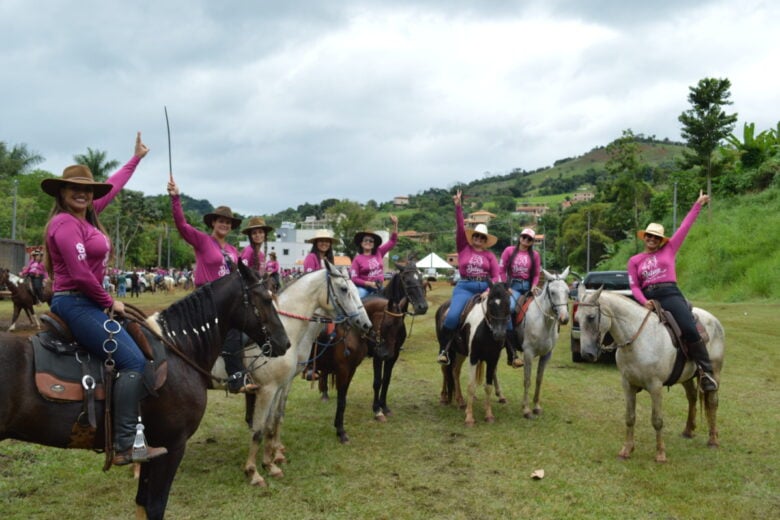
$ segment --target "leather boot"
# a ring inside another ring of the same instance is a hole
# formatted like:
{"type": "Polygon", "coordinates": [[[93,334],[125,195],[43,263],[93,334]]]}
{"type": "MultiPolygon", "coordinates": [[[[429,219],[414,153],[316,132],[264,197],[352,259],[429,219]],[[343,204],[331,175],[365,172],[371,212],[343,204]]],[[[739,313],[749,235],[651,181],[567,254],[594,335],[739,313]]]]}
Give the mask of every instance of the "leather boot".
{"type": "Polygon", "coordinates": [[[134,371],[119,372],[113,390],[113,399],[114,455],[111,463],[118,466],[139,462],[145,462],[149,460],[166,454],[168,450],[164,447],[151,447],[144,444],[133,446],[137,431],[137,427],[140,423],[139,416],[139,402],[144,392],[142,374],[134,371]]]}
{"type": "Polygon", "coordinates": [[[507,365],[514,368],[518,368],[524,366],[524,362],[522,354],[522,343],[519,337],[521,333],[521,329],[515,329],[513,330],[508,330],[507,333],[505,346],[507,353],[507,365]]]}
{"type": "Polygon", "coordinates": [[[451,343],[456,333],[456,330],[449,329],[445,327],[442,327],[439,340],[440,348],[440,352],[437,359],[438,363],[444,365],[450,365],[450,358],[449,356],[451,343]]]}
{"type": "Polygon", "coordinates": [[[705,392],[712,392],[718,390],[718,384],[713,375],[713,370],[705,343],[701,340],[693,342],[686,342],[689,358],[695,362],[699,368],[700,372],[700,383],[701,389],[705,392]]]}
{"type": "Polygon", "coordinates": [[[235,329],[231,329],[227,334],[223,346],[222,356],[224,361],[226,373],[228,374],[227,389],[231,394],[255,392],[260,387],[248,380],[243,363],[243,340],[241,332],[235,329]]]}

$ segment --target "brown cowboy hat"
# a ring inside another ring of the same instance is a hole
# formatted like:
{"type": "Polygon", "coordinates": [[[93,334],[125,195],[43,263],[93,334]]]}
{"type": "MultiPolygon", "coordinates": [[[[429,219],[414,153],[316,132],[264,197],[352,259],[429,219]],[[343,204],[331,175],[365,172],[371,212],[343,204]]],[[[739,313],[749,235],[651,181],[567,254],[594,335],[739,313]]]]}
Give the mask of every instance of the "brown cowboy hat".
{"type": "Polygon", "coordinates": [[[654,223],[650,223],[645,230],[641,230],[637,232],[637,237],[644,241],[645,235],[652,235],[660,238],[662,247],[670,239],[665,236],[665,230],[662,224],[654,223]]]}
{"type": "Polygon", "coordinates": [[[356,233],[353,239],[354,244],[360,249],[362,247],[361,243],[364,237],[371,237],[374,241],[374,249],[380,246],[382,242],[382,238],[377,234],[372,231],[362,231],[357,233],[356,233]]]}
{"type": "Polygon", "coordinates": [[[211,229],[213,220],[220,217],[226,218],[231,220],[231,229],[237,229],[241,224],[241,219],[234,217],[232,210],[226,206],[219,206],[212,212],[204,215],[203,220],[206,225],[211,229]]]}
{"type": "Polygon", "coordinates": [[[484,224],[479,224],[473,229],[469,229],[465,231],[469,245],[472,241],[472,236],[474,233],[483,235],[487,237],[485,248],[489,248],[496,244],[498,240],[496,236],[488,233],[488,227],[484,224]]]}
{"type": "Polygon", "coordinates": [[[325,229],[321,229],[316,231],[313,237],[304,241],[307,243],[314,243],[320,240],[326,240],[331,242],[331,245],[335,240],[333,233],[325,229]]]}
{"type": "Polygon", "coordinates": [[[77,164],[66,167],[63,172],[62,177],[56,178],[48,178],[41,181],[41,187],[44,192],[53,197],[58,197],[61,189],[68,184],[75,184],[93,186],[93,200],[98,199],[108,194],[111,190],[113,186],[111,184],[94,181],[92,173],[88,167],[84,165],[77,164]]]}
{"type": "Polygon", "coordinates": [[[252,230],[257,229],[263,229],[267,234],[275,229],[271,226],[267,225],[263,217],[253,217],[249,219],[247,226],[243,229],[241,231],[242,234],[250,235],[252,230]]]}

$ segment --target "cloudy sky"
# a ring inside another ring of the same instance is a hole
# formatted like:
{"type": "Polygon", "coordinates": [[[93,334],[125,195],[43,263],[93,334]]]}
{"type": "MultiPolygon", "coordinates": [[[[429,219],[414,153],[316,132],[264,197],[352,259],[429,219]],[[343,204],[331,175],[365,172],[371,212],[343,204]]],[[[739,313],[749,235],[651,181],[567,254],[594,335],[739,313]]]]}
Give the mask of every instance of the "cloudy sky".
{"type": "Polygon", "coordinates": [[[97,1],[1,0],[0,5],[0,139],[10,145],[23,143],[47,159],[40,167],[57,174],[89,146],[123,162],[132,154],[135,131],[140,129],[151,151],[128,186],[149,194],[165,193],[168,165],[164,106],[170,115],[174,175],[183,193],[248,214],[268,214],[329,198],[381,202],[434,187],[441,188],[518,168],[532,170],[609,143],[629,127],[636,133],[681,140],[677,116],[688,107],[688,89],[704,77],[729,78],[732,83],[732,111],[739,112],[738,135],[744,122],[755,122],[759,130],[775,127],[780,118],[779,43],[780,2],[755,0],[674,1],[586,0],[397,0],[393,1],[323,0],[273,2],[190,0],[97,1]]]}

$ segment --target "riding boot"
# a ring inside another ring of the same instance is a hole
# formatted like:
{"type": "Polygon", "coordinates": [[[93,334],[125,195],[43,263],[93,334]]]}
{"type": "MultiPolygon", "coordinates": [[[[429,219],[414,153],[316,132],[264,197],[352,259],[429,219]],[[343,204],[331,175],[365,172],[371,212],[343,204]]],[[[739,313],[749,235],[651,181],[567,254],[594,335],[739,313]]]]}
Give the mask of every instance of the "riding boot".
{"type": "Polygon", "coordinates": [[[506,338],[505,346],[507,354],[507,365],[516,368],[524,366],[524,362],[522,354],[522,341],[519,337],[522,333],[522,329],[516,329],[512,330],[508,330],[506,338]]]}
{"type": "Polygon", "coordinates": [[[714,379],[712,366],[705,343],[700,339],[694,342],[686,342],[689,358],[695,362],[699,368],[700,372],[700,383],[701,389],[705,392],[712,392],[718,389],[717,381],[714,379]]]}
{"type": "Polygon", "coordinates": [[[145,442],[134,442],[138,433],[143,437],[139,413],[139,402],[144,391],[142,374],[134,371],[119,372],[113,388],[113,401],[114,455],[111,463],[119,466],[139,462],[145,462],[149,460],[166,454],[168,450],[164,447],[156,447],[146,446],[145,442]]]}
{"type": "Polygon", "coordinates": [[[233,394],[252,392],[256,391],[259,387],[253,383],[247,380],[246,372],[243,365],[242,340],[241,332],[235,329],[231,329],[228,333],[223,345],[223,349],[222,356],[224,361],[226,373],[228,374],[227,387],[229,392],[233,394]]]}
{"type": "Polygon", "coordinates": [[[449,356],[451,343],[456,334],[456,330],[449,329],[445,327],[442,327],[439,340],[440,346],[440,352],[437,359],[438,363],[444,365],[450,365],[450,358],[449,356]]]}

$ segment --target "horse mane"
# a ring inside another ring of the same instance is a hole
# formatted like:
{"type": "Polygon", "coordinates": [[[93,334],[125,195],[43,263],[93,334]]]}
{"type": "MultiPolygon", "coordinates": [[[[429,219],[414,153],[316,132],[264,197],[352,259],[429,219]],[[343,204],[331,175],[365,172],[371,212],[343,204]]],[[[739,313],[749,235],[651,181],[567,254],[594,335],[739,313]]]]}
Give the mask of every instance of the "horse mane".
{"type": "Polygon", "coordinates": [[[401,280],[401,272],[397,272],[392,277],[387,285],[382,292],[382,295],[388,299],[392,303],[397,303],[405,296],[401,280]]]}
{"type": "MultiPolygon", "coordinates": [[[[220,339],[213,285],[221,280],[202,285],[186,297],[175,302],[166,309],[160,312],[159,322],[164,335],[180,347],[184,342],[198,350],[212,344],[218,343],[220,339]]],[[[225,277],[230,278],[232,274],[225,277]]]]}

